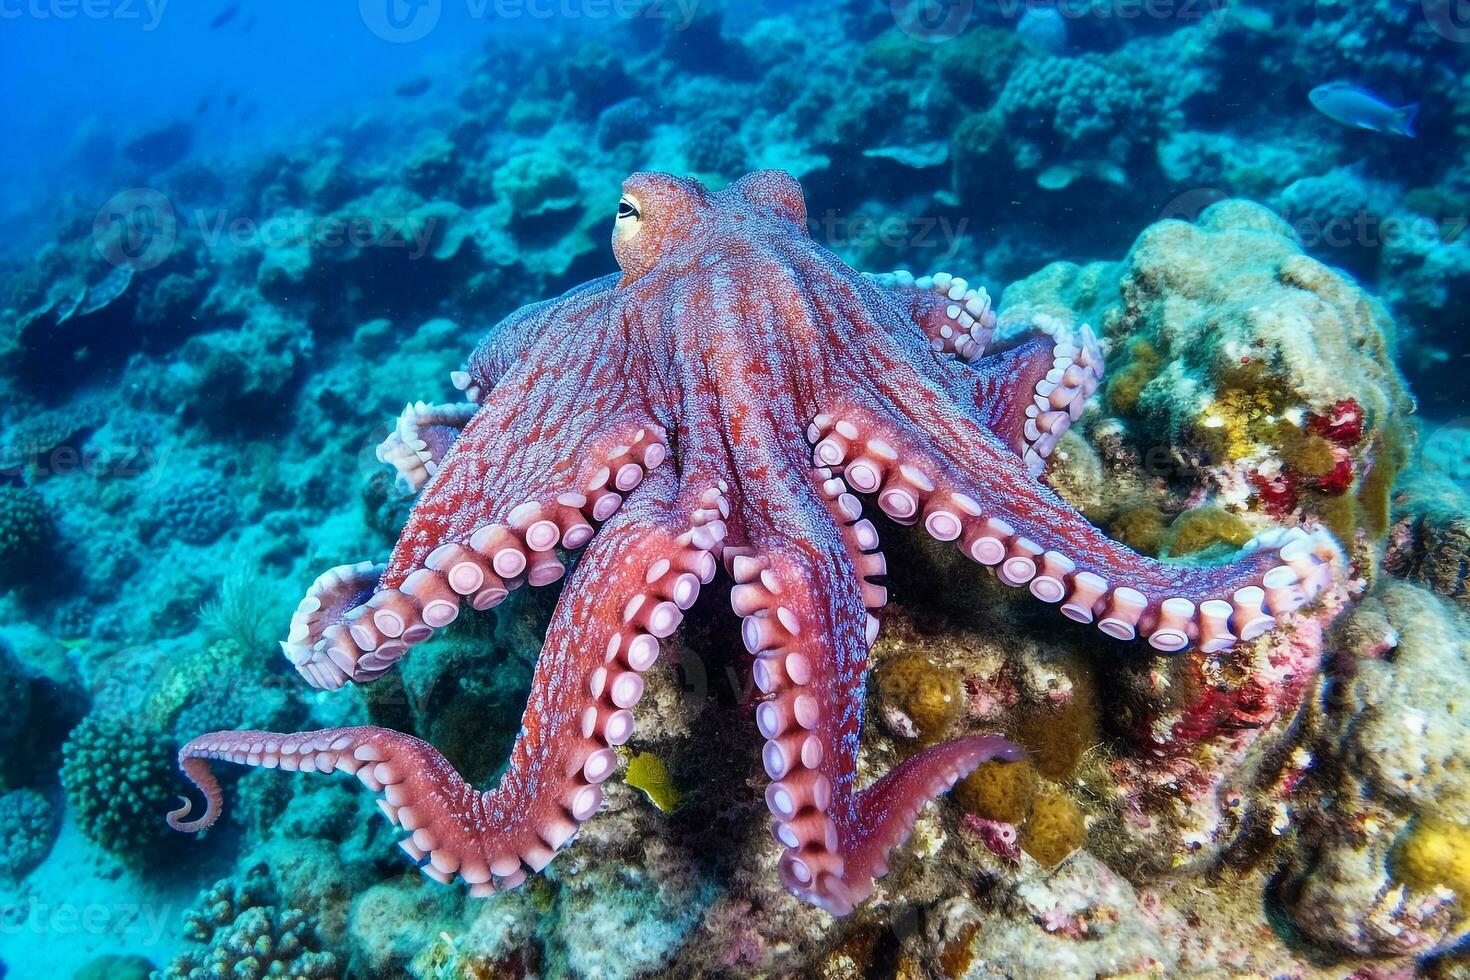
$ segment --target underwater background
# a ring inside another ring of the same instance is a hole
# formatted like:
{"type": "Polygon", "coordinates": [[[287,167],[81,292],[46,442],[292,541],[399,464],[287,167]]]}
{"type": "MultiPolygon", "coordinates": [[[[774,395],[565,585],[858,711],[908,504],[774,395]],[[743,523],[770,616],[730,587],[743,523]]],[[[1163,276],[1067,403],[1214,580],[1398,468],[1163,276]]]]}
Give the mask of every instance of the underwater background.
{"type": "Polygon", "coordinates": [[[1470,9],[1463,0],[809,0],[365,0],[337,3],[0,0],[0,859],[0,974],[15,977],[955,976],[1470,977],[1470,497],[1470,80],[1470,9]],[[842,919],[794,899],[777,882],[747,665],[724,599],[703,598],[657,667],[600,812],[543,874],[485,901],[425,878],[394,844],[400,835],[353,779],[223,770],[225,816],[202,837],[174,834],[163,819],[188,789],[174,762],[180,744],[205,731],[378,724],[422,736],[480,787],[500,777],[559,587],[520,590],[494,611],[465,615],[375,683],[325,693],[306,686],[279,649],[300,599],[322,568],[389,552],[413,502],[376,451],[406,403],[461,401],[450,377],[509,312],[617,269],[608,244],[622,180],[639,169],[695,176],[717,189],[760,167],[786,170],[804,186],[811,235],[860,271],[959,274],[996,297],[1002,338],[1039,325],[1093,326],[1107,349],[1107,378],[1054,455],[1045,480],[1107,534],[1153,557],[1215,561],[1275,524],[1326,526],[1351,554],[1354,580],[1339,602],[1227,656],[1145,656],[1035,609],[955,553],[872,512],[887,545],[891,599],[871,662],[862,753],[872,773],[950,734],[1002,731],[1029,751],[1026,763],[984,766],[926,809],[873,899],[842,919]]]}

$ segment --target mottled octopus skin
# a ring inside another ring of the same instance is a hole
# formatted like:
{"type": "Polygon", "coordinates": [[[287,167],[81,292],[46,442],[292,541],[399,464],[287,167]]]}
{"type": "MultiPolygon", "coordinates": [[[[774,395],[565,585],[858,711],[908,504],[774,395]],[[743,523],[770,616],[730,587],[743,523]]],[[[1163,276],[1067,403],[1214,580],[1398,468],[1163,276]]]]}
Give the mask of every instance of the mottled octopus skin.
{"type": "Polygon", "coordinates": [[[756,172],[717,194],[693,181],[644,172],[628,178],[613,246],[622,271],[511,315],[452,378],[476,407],[410,405],[380,453],[421,496],[386,566],[345,565],[322,576],[299,606],[284,650],[305,678],[320,688],[371,680],[457,615],[462,602],[489,609],[520,583],[549,584],[564,573],[557,551],[586,548],[553,616],[509,769],[495,790],[472,789],[431,746],[401,733],[368,727],[295,734],[219,731],[184,745],[179,762],[208,800],[205,814],[188,823],[189,801],[169,817],[176,830],[202,830],[219,816],[221,795],[207,760],[357,774],[407,836],[401,845],[431,878],[468,881],[474,895],[489,895],[541,870],[600,806],[600,783],[616,770],[649,665],[722,561],[761,699],[756,711],[782,881],[795,895],[841,916],[869,896],[921,807],[987,758],[1016,759],[1020,751],[998,737],[965,737],[915,755],[863,790],[855,779],[868,651],[877,633],[885,563],[856,493],[870,494],[899,523],[916,523],[1073,618],[1165,650],[1218,649],[1259,634],[1322,590],[1335,546],[1323,535],[1279,531],[1224,567],[1169,566],[1140,556],[1106,538],[1037,479],[1047,453],[1098,384],[1103,358],[1088,330],[1076,339],[1041,336],[1003,353],[983,356],[995,320],[985,296],[954,277],[862,276],[808,237],[801,188],[783,172],[756,172]]]}

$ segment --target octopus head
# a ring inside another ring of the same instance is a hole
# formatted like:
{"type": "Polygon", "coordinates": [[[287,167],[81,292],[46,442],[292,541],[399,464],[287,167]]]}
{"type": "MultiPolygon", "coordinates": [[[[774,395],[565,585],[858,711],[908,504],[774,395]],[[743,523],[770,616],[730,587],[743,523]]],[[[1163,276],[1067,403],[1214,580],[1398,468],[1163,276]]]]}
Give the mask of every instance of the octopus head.
{"type": "Polygon", "coordinates": [[[612,236],[613,252],[623,272],[622,284],[626,285],[642,278],[666,263],[686,263],[736,240],[751,240],[764,234],[807,235],[805,202],[799,184],[784,171],[767,170],[751,173],[724,190],[713,194],[698,180],[651,172],[637,172],[625,180],[612,236]]]}

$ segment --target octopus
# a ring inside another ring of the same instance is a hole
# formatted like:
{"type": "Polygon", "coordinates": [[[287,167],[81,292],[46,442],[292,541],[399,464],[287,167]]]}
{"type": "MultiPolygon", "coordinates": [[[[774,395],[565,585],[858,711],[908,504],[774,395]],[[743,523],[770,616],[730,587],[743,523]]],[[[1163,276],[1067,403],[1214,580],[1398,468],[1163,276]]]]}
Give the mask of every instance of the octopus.
{"type": "Polygon", "coordinates": [[[1041,481],[1049,458],[1104,376],[1103,349],[1090,329],[1053,329],[991,351],[998,322],[987,293],[952,275],[860,274],[810,237],[802,188],[784,172],[758,171],[715,193],[693,179],[639,172],[624,182],[611,244],[620,271],[514,313],[494,328],[451,380],[466,399],[450,406],[411,402],[378,452],[418,498],[386,564],[343,564],[320,575],[296,610],[283,651],[306,681],[323,690],[372,681],[457,618],[464,606],[490,610],[521,585],[563,583],[507,770],[493,790],[476,790],[428,743],[380,726],[297,733],[210,732],[182,746],[179,766],[207,801],[197,820],[188,797],[167,819],[177,831],[201,831],[219,818],[222,798],[211,760],[294,771],[355,773],[404,836],[399,845],[428,877],[489,897],[542,870],[601,807],[604,783],[619,767],[649,671],[701,591],[725,573],[758,698],[754,711],[780,881],[795,896],[840,917],[870,897],[922,808],[985,760],[1017,760],[1021,750],[994,734],[961,737],[911,755],[866,787],[858,784],[858,758],[868,660],[887,598],[885,559],[865,499],[898,525],[916,525],[1070,619],[1153,650],[1217,652],[1256,638],[1319,594],[1332,579],[1337,545],[1324,531],[1268,530],[1227,565],[1174,565],[1143,557],[1106,537],[1041,481]]]}

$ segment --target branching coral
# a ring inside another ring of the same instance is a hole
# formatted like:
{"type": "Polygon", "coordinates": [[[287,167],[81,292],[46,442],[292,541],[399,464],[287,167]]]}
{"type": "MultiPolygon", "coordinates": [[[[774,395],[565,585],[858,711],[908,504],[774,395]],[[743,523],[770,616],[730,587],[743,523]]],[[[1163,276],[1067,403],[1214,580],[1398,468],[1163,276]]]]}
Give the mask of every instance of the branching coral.
{"type": "Polygon", "coordinates": [[[138,728],[124,722],[91,715],[72,732],[64,747],[61,778],[71,813],[84,834],[101,847],[131,862],[143,859],[150,847],[162,840],[168,831],[160,818],[174,801],[173,754],[159,732],[138,728]]]}
{"type": "Polygon", "coordinates": [[[55,818],[49,801],[35,790],[21,789],[0,796],[0,878],[16,879],[22,877],[45,859],[55,838],[55,818]]]}
{"type": "Polygon", "coordinates": [[[279,899],[263,867],[253,867],[239,884],[224,879],[201,894],[196,907],[186,914],[184,934],[198,946],[181,954],[161,975],[164,980],[202,980],[213,977],[230,977],[239,980],[263,980],[268,977],[313,978],[336,978],[343,975],[335,953],[322,950],[313,918],[299,909],[278,908],[279,899]]]}
{"type": "Polygon", "coordinates": [[[29,488],[0,485],[0,587],[33,580],[39,572],[55,536],[54,522],[50,509],[37,491],[29,488]]]}

